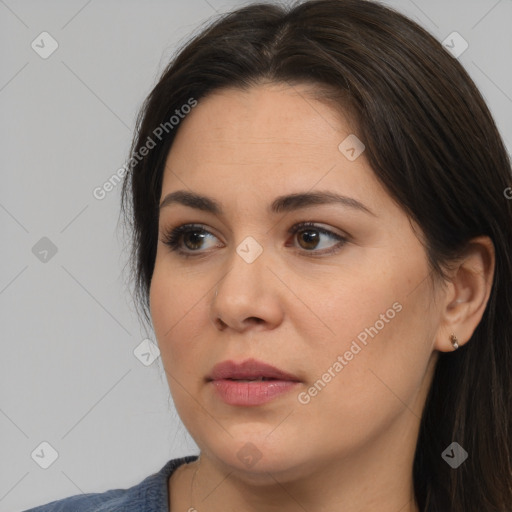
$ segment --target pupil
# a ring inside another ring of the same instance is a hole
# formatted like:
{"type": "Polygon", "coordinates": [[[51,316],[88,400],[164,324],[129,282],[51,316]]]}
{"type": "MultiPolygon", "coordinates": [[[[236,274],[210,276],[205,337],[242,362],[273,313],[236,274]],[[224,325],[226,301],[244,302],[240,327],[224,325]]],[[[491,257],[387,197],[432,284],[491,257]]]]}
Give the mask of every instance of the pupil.
{"type": "Polygon", "coordinates": [[[318,233],[314,231],[309,230],[307,231],[303,231],[303,234],[301,238],[306,241],[307,248],[314,248],[318,242],[318,233]],[[312,245],[307,245],[310,244],[312,245]]]}
{"type": "Polygon", "coordinates": [[[187,235],[186,240],[186,244],[190,250],[190,248],[194,249],[199,248],[195,245],[200,246],[201,242],[204,237],[204,234],[202,234],[195,232],[189,232],[187,235]],[[187,238],[192,241],[190,245],[192,245],[192,247],[191,248],[187,242],[187,238]]]}

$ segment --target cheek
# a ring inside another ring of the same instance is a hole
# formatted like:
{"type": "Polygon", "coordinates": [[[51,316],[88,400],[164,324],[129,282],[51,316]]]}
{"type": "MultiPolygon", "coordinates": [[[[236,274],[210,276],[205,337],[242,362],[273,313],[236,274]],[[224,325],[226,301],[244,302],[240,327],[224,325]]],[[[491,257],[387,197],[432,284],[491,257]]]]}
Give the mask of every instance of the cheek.
{"type": "MultiPolygon", "coordinates": [[[[310,408],[315,402],[320,410],[330,410],[342,423],[348,419],[362,422],[396,413],[414,399],[425,378],[432,350],[432,339],[435,329],[433,318],[435,314],[429,307],[429,289],[426,281],[417,287],[427,272],[427,266],[401,262],[379,267],[379,271],[366,276],[353,273],[344,277],[342,282],[331,283],[327,294],[322,293],[315,305],[330,332],[319,337],[308,336],[312,358],[308,393],[311,397],[310,408]]],[[[312,333],[312,328],[303,318],[303,332],[312,333]]]]}
{"type": "Polygon", "coordinates": [[[162,343],[165,324],[170,324],[171,317],[174,310],[174,306],[171,293],[169,293],[172,288],[171,283],[166,283],[164,274],[160,270],[158,263],[155,267],[152,278],[149,295],[151,317],[156,336],[158,341],[162,343]]]}
{"type": "Polygon", "coordinates": [[[179,372],[184,373],[184,368],[190,368],[190,361],[197,357],[200,350],[200,334],[204,329],[204,323],[208,318],[205,308],[205,298],[201,299],[204,291],[193,292],[192,279],[178,275],[175,270],[167,269],[163,264],[156,264],[150,288],[150,309],[153,326],[164,366],[167,371],[179,372]],[[185,282],[189,284],[185,288],[185,282]]]}
{"type": "Polygon", "coordinates": [[[185,318],[187,311],[190,307],[187,303],[194,299],[187,296],[187,290],[194,290],[189,279],[187,288],[179,272],[174,268],[161,256],[157,254],[155,265],[150,288],[150,308],[153,324],[158,340],[163,343],[170,337],[180,322],[185,318]]]}
{"type": "MultiPolygon", "coordinates": [[[[350,324],[352,332],[339,341],[335,350],[331,347],[329,359],[322,358],[322,365],[318,366],[317,377],[320,391],[310,390],[318,393],[316,398],[312,399],[311,404],[316,400],[319,414],[323,411],[332,411],[331,419],[335,425],[345,425],[347,435],[357,435],[348,425],[366,425],[366,429],[378,431],[402,413],[421,416],[421,401],[417,398],[422,396],[429,383],[428,371],[431,352],[432,327],[429,316],[426,312],[423,298],[419,296],[396,300],[397,295],[385,296],[380,307],[373,303],[363,310],[359,310],[358,322],[350,324]]],[[[342,329],[342,319],[338,321],[342,329]]]]}
{"type": "Polygon", "coordinates": [[[325,364],[329,361],[334,361],[337,356],[349,351],[353,340],[358,340],[361,347],[365,347],[364,342],[368,339],[368,346],[375,331],[373,327],[377,322],[378,338],[383,338],[382,333],[389,331],[389,325],[397,320],[400,315],[395,309],[400,309],[400,305],[393,306],[401,294],[398,288],[398,281],[390,274],[391,270],[380,267],[376,273],[372,261],[358,263],[359,267],[353,266],[334,271],[311,284],[307,291],[303,293],[305,305],[312,307],[305,309],[300,303],[296,309],[294,321],[299,325],[309,346],[325,364]],[[386,323],[379,318],[381,314],[385,315],[386,323]]]}
{"type": "Polygon", "coordinates": [[[154,271],[150,289],[150,308],[152,321],[154,330],[164,364],[167,369],[168,354],[174,344],[172,341],[176,339],[176,332],[179,328],[181,323],[186,314],[182,293],[177,293],[178,288],[175,277],[172,274],[164,269],[162,265],[157,264],[154,271]]]}

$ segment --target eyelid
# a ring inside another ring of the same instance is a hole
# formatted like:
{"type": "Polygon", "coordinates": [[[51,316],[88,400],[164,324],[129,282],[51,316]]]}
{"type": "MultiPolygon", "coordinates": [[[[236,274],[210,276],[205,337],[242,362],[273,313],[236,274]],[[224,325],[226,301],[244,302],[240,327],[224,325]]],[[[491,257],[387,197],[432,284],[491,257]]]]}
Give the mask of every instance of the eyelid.
{"type": "Polygon", "coordinates": [[[321,222],[317,221],[303,221],[293,224],[295,225],[291,226],[287,232],[290,234],[295,234],[297,231],[304,230],[307,228],[311,228],[332,236],[347,239],[352,237],[346,232],[339,233],[333,229],[336,229],[331,227],[321,222]]]}

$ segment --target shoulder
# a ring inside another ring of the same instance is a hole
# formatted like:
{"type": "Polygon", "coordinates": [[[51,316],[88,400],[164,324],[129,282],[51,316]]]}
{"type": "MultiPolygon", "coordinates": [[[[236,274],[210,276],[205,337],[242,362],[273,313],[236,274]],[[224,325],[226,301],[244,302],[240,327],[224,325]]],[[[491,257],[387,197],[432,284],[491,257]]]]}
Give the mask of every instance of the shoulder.
{"type": "Polygon", "coordinates": [[[121,489],[114,489],[101,493],[92,493],[75,495],[26,510],[24,512],[110,512],[164,511],[168,511],[168,480],[174,470],[181,465],[196,460],[198,456],[194,455],[170,460],[157,472],[152,474],[133,487],[121,489]]]}

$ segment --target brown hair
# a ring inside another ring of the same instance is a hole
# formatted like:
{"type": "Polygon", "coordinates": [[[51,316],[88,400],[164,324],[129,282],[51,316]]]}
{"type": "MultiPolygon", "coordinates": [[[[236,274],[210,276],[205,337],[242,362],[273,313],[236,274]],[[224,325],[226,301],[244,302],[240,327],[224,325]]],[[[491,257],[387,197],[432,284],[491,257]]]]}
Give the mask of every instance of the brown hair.
{"type": "MultiPolygon", "coordinates": [[[[337,91],[341,105],[355,111],[360,137],[366,145],[365,155],[379,180],[407,214],[422,227],[432,277],[443,279],[449,263],[462,254],[473,236],[488,235],[495,245],[496,264],[492,291],[482,319],[469,342],[456,351],[440,354],[421,423],[414,462],[415,497],[422,512],[502,512],[512,509],[512,245],[512,203],[503,192],[512,184],[510,161],[492,117],[479,91],[461,64],[447,52],[437,40],[417,24],[388,7],[366,0],[309,0],[289,8],[266,4],[253,4],[224,15],[205,28],[178,52],[143,105],[130,155],[137,155],[150,138],[155,141],[155,130],[192,98],[197,102],[211,92],[224,87],[248,88],[263,81],[294,84],[305,83],[316,85],[319,91],[337,91]],[[453,470],[440,455],[455,440],[470,454],[466,462],[453,470]]],[[[177,130],[168,124],[164,134],[144,158],[136,159],[123,184],[121,209],[133,236],[132,268],[138,305],[142,307],[145,321],[149,321],[149,289],[154,267],[158,232],[158,209],[165,161],[177,130]]]]}

